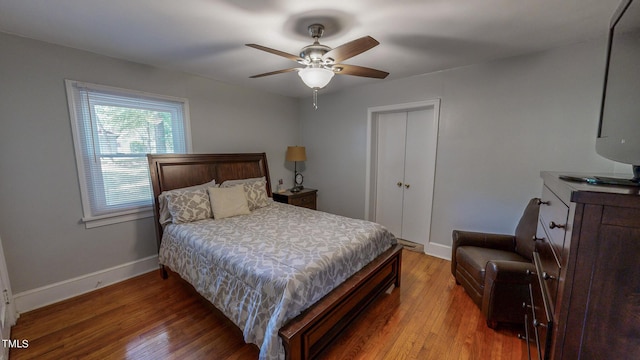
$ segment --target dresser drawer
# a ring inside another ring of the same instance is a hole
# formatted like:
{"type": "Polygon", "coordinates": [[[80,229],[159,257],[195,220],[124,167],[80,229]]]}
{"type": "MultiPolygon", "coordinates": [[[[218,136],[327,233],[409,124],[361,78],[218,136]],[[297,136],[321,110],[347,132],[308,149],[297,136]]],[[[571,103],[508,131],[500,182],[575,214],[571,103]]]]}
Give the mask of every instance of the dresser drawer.
{"type": "Polygon", "coordinates": [[[304,196],[297,197],[290,200],[290,204],[292,205],[309,208],[312,209],[316,209],[316,195],[317,194],[314,193],[304,196]]]}
{"type": "Polygon", "coordinates": [[[536,269],[536,276],[531,280],[530,287],[531,307],[533,319],[528,325],[535,341],[539,359],[549,359],[550,353],[554,323],[554,311],[551,305],[551,300],[548,291],[547,281],[543,277],[544,272],[540,256],[538,252],[534,252],[533,256],[536,269]]]}
{"type": "Polygon", "coordinates": [[[523,304],[525,308],[525,334],[524,339],[527,344],[528,358],[530,359],[543,360],[544,356],[542,343],[540,341],[540,331],[537,330],[536,322],[534,320],[540,311],[537,301],[540,301],[539,289],[535,284],[537,280],[533,274],[534,278],[529,286],[529,292],[530,296],[528,301],[523,304]]]}
{"type": "Polygon", "coordinates": [[[536,307],[536,299],[540,299],[539,288],[535,284],[537,283],[536,274],[532,272],[529,287],[529,298],[522,304],[525,311],[524,320],[524,336],[520,335],[518,336],[525,341],[527,346],[528,355],[528,359],[542,359],[543,355],[540,350],[540,343],[537,337],[539,335],[536,331],[533,320],[536,318],[536,312],[540,311],[536,307]],[[534,296],[534,292],[538,293],[534,296]]]}
{"type": "Polygon", "coordinates": [[[312,189],[306,188],[298,192],[293,193],[289,191],[287,191],[280,193],[273,193],[273,199],[274,201],[288,204],[296,206],[308,208],[313,210],[317,210],[317,189],[312,189]]]}
{"type": "Polygon", "coordinates": [[[545,186],[543,189],[540,208],[539,219],[541,225],[544,230],[545,236],[538,231],[538,236],[544,236],[552,246],[554,252],[561,264],[563,260],[562,256],[566,231],[568,226],[568,216],[569,210],[568,206],[564,203],[550,190],[545,186]]]}
{"type": "Polygon", "coordinates": [[[536,251],[538,254],[541,270],[540,276],[541,276],[545,283],[548,291],[547,291],[551,304],[555,305],[557,297],[558,287],[558,281],[561,269],[559,258],[555,253],[552,245],[548,240],[546,233],[544,232],[543,225],[539,223],[536,237],[538,238],[536,245],[536,251]]]}

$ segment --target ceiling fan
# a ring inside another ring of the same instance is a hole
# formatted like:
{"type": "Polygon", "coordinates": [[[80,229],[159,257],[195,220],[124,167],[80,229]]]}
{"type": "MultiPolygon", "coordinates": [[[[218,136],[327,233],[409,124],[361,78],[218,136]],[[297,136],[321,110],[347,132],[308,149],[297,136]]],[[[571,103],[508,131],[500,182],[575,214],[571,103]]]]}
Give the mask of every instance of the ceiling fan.
{"type": "Polygon", "coordinates": [[[249,78],[256,78],[288,72],[296,71],[306,85],[314,90],[314,108],[317,108],[317,91],[327,85],[335,74],[357,76],[382,79],[386,78],[389,74],[388,72],[361,66],[341,63],[376,46],[380,43],[369,35],[341,45],[333,49],[325,45],[318,43],[324,32],[324,26],[320,24],[313,24],[308,27],[309,33],[314,40],[313,44],[303,47],[298,56],[256,44],[245,44],[247,46],[283,57],[305,66],[304,68],[291,68],[269,72],[251,76],[249,78]]]}

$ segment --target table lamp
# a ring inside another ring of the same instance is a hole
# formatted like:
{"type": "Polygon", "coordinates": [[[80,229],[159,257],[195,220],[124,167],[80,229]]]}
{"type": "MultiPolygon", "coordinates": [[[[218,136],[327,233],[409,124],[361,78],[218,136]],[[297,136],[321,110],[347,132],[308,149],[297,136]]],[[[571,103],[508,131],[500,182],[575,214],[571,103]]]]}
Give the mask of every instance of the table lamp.
{"type": "Polygon", "coordinates": [[[286,161],[294,161],[294,187],[289,190],[292,192],[298,192],[304,188],[302,184],[303,182],[303,175],[297,172],[297,161],[306,161],[306,152],[305,147],[301,146],[288,146],[286,154],[286,161]]]}

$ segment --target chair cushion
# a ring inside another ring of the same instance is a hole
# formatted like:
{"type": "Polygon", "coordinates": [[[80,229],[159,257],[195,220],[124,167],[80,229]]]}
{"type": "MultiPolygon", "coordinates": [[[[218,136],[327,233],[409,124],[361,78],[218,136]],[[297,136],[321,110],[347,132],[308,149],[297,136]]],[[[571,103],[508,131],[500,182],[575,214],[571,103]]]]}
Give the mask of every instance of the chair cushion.
{"type": "Polygon", "coordinates": [[[494,260],[502,260],[513,261],[530,262],[528,259],[516,253],[508,251],[494,249],[469,246],[462,246],[457,248],[456,253],[457,266],[463,270],[473,279],[474,285],[481,295],[483,291],[484,285],[485,270],[487,262],[494,260]]]}

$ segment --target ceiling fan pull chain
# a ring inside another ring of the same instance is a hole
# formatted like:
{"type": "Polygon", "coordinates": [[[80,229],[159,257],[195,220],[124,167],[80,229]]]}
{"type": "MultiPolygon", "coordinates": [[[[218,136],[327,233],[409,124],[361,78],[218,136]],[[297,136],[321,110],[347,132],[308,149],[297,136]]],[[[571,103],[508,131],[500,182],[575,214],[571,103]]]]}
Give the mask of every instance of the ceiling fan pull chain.
{"type": "Polygon", "coordinates": [[[318,109],[317,102],[317,98],[318,90],[319,89],[315,88],[313,90],[313,104],[314,110],[316,110],[318,109]]]}

